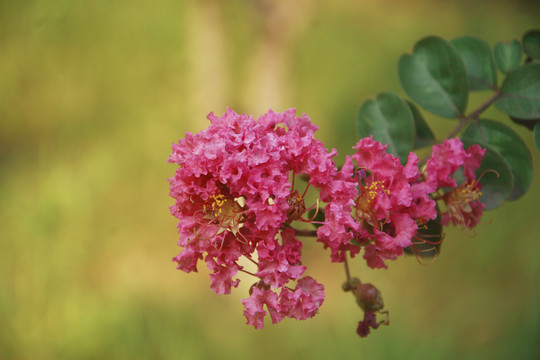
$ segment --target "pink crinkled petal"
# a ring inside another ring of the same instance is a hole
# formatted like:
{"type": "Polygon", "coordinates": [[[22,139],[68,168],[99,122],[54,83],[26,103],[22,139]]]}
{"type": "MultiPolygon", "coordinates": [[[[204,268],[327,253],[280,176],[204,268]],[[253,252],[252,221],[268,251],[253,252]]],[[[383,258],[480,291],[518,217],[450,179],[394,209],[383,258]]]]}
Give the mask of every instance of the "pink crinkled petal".
{"type": "Polygon", "coordinates": [[[236,275],[238,271],[237,267],[233,267],[219,266],[213,273],[209,275],[211,280],[211,289],[219,295],[224,294],[231,294],[231,287],[237,287],[239,283],[239,279],[234,280],[231,278],[236,275]]]}
{"type": "Polygon", "coordinates": [[[248,299],[242,299],[241,301],[245,308],[244,315],[246,317],[248,325],[252,325],[256,329],[260,329],[264,328],[264,318],[267,312],[264,308],[265,304],[269,311],[272,319],[272,323],[278,323],[283,318],[279,312],[278,295],[270,289],[260,289],[254,286],[252,289],[252,293],[248,299]]]}
{"type": "Polygon", "coordinates": [[[282,288],[280,295],[280,300],[281,312],[285,317],[294,318],[298,320],[303,320],[314,317],[322,304],[325,296],[324,291],[324,286],[310,277],[305,277],[298,280],[297,285],[294,291],[292,291],[287,288],[282,288]]]}
{"type": "Polygon", "coordinates": [[[172,260],[178,263],[177,269],[181,270],[187,273],[192,272],[197,272],[197,263],[199,259],[202,259],[202,253],[195,251],[191,248],[186,247],[176,256],[172,260]]]}
{"type": "Polygon", "coordinates": [[[476,177],[475,172],[480,166],[484,156],[486,152],[486,149],[482,149],[478,144],[473,144],[466,149],[466,158],[463,165],[464,169],[464,173],[467,181],[473,181],[476,177]]]}

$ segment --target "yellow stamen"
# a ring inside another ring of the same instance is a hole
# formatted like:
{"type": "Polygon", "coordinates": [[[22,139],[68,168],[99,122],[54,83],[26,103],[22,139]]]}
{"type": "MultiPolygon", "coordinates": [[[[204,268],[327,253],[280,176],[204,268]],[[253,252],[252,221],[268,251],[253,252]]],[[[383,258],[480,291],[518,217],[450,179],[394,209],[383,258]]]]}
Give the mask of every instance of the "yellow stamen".
{"type": "Polygon", "coordinates": [[[202,226],[218,226],[214,235],[220,234],[225,231],[229,231],[236,236],[241,228],[243,227],[245,219],[245,210],[246,198],[242,196],[235,198],[227,194],[228,190],[225,194],[220,191],[217,194],[211,195],[202,208],[203,212],[205,213],[204,218],[210,220],[210,222],[202,226]]]}
{"type": "Polygon", "coordinates": [[[369,198],[368,200],[371,204],[371,201],[375,199],[376,196],[380,193],[390,194],[390,190],[386,189],[383,181],[374,181],[366,188],[366,192],[367,192],[369,198]]]}
{"type": "Polygon", "coordinates": [[[373,227],[382,227],[388,220],[379,221],[373,209],[372,204],[376,197],[380,194],[390,195],[390,191],[386,187],[383,181],[374,181],[365,187],[361,185],[360,194],[355,201],[355,210],[353,216],[357,221],[364,221],[373,227]]]}

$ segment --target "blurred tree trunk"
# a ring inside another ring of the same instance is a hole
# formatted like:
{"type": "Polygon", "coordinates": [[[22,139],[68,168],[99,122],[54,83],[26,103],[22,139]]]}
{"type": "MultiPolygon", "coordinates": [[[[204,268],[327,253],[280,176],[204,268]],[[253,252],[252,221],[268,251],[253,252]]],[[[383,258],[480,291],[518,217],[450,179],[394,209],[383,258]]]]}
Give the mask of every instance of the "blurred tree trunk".
{"type": "Polygon", "coordinates": [[[186,90],[189,97],[187,103],[190,108],[188,113],[194,115],[185,121],[196,123],[198,128],[205,128],[209,124],[205,118],[209,112],[213,111],[218,115],[225,111],[227,105],[227,98],[229,78],[228,65],[229,60],[223,22],[220,12],[220,1],[212,0],[200,0],[191,2],[188,8],[189,15],[186,30],[187,72],[187,78],[185,82],[186,90]]]}
{"type": "Polygon", "coordinates": [[[204,116],[211,111],[221,115],[227,106],[240,106],[234,111],[250,113],[257,117],[271,108],[276,111],[281,111],[294,106],[293,102],[295,89],[290,78],[291,50],[311,19],[316,1],[303,0],[292,3],[282,0],[251,0],[244,2],[260,27],[253,29],[255,40],[252,51],[247,54],[246,67],[241,70],[242,75],[241,79],[231,79],[229,70],[230,62],[230,55],[227,51],[230,45],[226,35],[227,21],[242,21],[242,19],[225,19],[222,10],[223,3],[216,0],[204,0],[190,2],[186,44],[188,56],[186,85],[189,96],[189,112],[194,117],[188,121],[196,121],[198,129],[207,126],[204,116]],[[230,94],[231,81],[239,82],[241,87],[240,94],[230,94]]]}
{"type": "Polygon", "coordinates": [[[284,0],[254,0],[255,14],[259,19],[258,23],[261,24],[261,38],[247,68],[247,82],[243,98],[248,109],[257,114],[262,114],[270,108],[279,113],[289,107],[294,107],[293,100],[295,91],[291,77],[290,69],[291,61],[291,51],[296,41],[309,23],[315,8],[316,1],[298,1],[292,2],[284,0]]]}

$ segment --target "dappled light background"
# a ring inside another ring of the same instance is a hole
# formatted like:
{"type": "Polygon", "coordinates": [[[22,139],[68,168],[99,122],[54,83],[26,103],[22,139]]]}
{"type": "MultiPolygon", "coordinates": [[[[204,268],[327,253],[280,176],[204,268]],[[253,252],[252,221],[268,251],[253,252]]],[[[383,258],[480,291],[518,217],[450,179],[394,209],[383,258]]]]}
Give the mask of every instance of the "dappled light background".
{"type": "MultiPolygon", "coordinates": [[[[326,301],[316,318],[301,322],[289,319],[257,331],[245,325],[240,299],[245,297],[252,280],[247,277],[231,295],[217,297],[209,288],[208,271],[201,265],[198,273],[186,274],[176,270],[171,258],[178,253],[175,219],[169,213],[168,181],[176,167],[166,163],[172,144],[187,132],[198,132],[210,124],[204,117],[211,111],[221,115],[227,107],[259,117],[270,108],[278,112],[294,106],[321,127],[318,136],[329,148],[336,147],[343,158],[357,140],[355,118],[360,104],[369,97],[386,90],[402,94],[397,74],[397,59],[425,35],[437,35],[449,39],[464,35],[480,36],[493,46],[496,41],[520,38],[525,31],[539,26],[540,8],[527,2],[417,1],[226,0],[90,1],[0,1],[0,359],[217,359],[440,358],[531,359],[540,356],[540,224],[539,220],[540,174],[536,173],[530,191],[521,199],[488,213],[474,234],[448,228],[440,257],[430,266],[422,266],[412,257],[392,262],[388,270],[368,270],[361,259],[351,263],[353,274],[381,289],[392,323],[361,340],[354,331],[362,315],[350,294],[342,293],[343,266],[330,263],[329,253],[312,240],[306,240],[304,261],[310,275],[326,285],[326,301]]],[[[452,128],[454,122],[424,113],[440,137],[452,128]]],[[[514,127],[534,150],[530,131],[514,127]]],[[[471,98],[471,107],[489,96],[481,93],[471,98]]],[[[540,154],[533,150],[535,171],[540,167],[540,154]]],[[[491,109],[485,116],[504,119],[497,111],[491,109]]]]}

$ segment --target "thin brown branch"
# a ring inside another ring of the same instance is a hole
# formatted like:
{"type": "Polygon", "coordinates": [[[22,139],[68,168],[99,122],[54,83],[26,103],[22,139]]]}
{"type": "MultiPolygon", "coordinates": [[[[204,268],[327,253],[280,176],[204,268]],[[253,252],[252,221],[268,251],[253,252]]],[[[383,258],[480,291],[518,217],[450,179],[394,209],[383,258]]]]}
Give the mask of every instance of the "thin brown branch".
{"type": "Polygon", "coordinates": [[[501,93],[498,89],[494,94],[476,109],[464,118],[460,118],[460,121],[457,127],[448,134],[445,139],[449,139],[454,137],[465,127],[471,122],[477,120],[482,113],[490,106],[501,96],[501,93]]]}
{"type": "MultiPolygon", "coordinates": [[[[497,89],[495,93],[477,108],[465,117],[460,117],[458,125],[442,140],[435,144],[441,144],[444,140],[452,138],[456,136],[470,123],[474,121],[478,120],[479,116],[501,96],[501,92],[497,89]]],[[[419,162],[419,167],[426,163],[429,158],[430,158],[431,154],[428,154],[422,158],[419,162]]]]}
{"type": "Polygon", "coordinates": [[[308,230],[294,229],[297,236],[310,237],[317,237],[317,231],[315,230],[308,230]]]}
{"type": "Polygon", "coordinates": [[[260,279],[260,277],[246,270],[242,269],[238,269],[238,271],[245,273],[252,276],[256,277],[260,279]]]}

